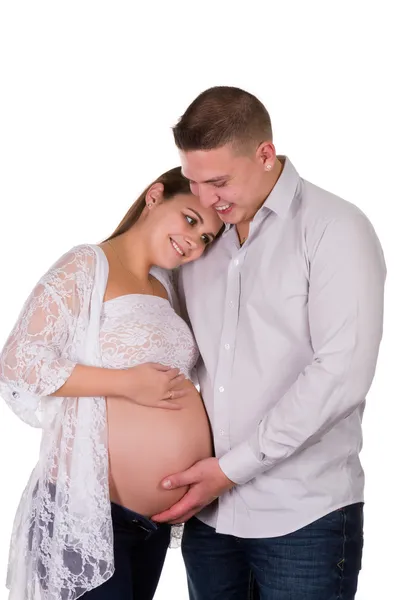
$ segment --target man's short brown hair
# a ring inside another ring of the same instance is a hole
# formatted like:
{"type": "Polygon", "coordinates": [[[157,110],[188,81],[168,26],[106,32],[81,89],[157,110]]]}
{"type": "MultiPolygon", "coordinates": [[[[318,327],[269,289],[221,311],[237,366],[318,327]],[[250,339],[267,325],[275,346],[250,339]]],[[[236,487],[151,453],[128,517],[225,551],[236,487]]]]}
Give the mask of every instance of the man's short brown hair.
{"type": "Polygon", "coordinates": [[[263,104],[253,95],[239,88],[224,86],[210,88],[203,92],[192,102],[173,129],[176,146],[182,151],[203,150],[209,150],[219,148],[227,144],[231,144],[238,148],[249,145],[259,144],[264,141],[272,141],[272,130],[270,116],[263,104]]]}

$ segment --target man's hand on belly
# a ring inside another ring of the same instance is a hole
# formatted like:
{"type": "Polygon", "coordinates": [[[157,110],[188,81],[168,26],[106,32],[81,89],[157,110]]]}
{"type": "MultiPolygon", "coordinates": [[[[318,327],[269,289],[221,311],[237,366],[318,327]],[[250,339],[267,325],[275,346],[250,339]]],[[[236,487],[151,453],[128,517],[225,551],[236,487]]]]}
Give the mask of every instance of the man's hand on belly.
{"type": "Polygon", "coordinates": [[[230,489],[235,485],[223,472],[220,467],[218,459],[213,457],[201,460],[185,471],[170,476],[162,481],[162,487],[167,490],[173,490],[182,487],[189,486],[189,489],[182,499],[167,510],[152,517],[153,520],[159,522],[182,523],[186,521],[225,492],[230,489]]]}

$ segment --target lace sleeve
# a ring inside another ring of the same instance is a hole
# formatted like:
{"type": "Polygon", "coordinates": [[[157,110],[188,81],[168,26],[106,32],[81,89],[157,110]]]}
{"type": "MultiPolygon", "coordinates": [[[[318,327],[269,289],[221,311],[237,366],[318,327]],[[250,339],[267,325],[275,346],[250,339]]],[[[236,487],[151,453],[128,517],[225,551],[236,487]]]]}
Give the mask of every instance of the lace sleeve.
{"type": "Polygon", "coordinates": [[[80,246],[66,253],[40,280],[27,300],[0,356],[0,392],[13,411],[23,420],[33,426],[40,427],[41,398],[51,395],[65,383],[74,368],[76,363],[73,345],[76,330],[79,326],[79,318],[85,303],[89,302],[87,290],[93,276],[95,259],[94,251],[88,246],[80,246]]]}

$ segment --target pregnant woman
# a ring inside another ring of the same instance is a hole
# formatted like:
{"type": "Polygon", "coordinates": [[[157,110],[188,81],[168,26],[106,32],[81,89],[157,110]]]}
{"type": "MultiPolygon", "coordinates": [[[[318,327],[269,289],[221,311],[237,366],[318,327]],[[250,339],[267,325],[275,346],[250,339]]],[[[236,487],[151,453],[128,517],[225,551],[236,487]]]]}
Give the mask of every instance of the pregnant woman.
{"type": "Polygon", "coordinates": [[[222,224],[213,209],[204,209],[190,192],[189,183],[176,168],[160,176],[135,202],[112,236],[100,245],[81,245],[70,250],[44,275],[30,295],[0,357],[0,391],[15,413],[28,423],[43,429],[40,457],[22,497],[13,528],[7,584],[10,589],[10,600],[74,600],[84,594],[86,600],[120,599],[150,600],[154,595],[170,538],[170,525],[157,525],[149,517],[173,505],[186,490],[164,491],[159,483],[168,473],[181,471],[213,452],[207,417],[200,396],[188,376],[197,359],[197,349],[190,330],[180,315],[169,271],[199,257],[219,233],[222,224]]]}

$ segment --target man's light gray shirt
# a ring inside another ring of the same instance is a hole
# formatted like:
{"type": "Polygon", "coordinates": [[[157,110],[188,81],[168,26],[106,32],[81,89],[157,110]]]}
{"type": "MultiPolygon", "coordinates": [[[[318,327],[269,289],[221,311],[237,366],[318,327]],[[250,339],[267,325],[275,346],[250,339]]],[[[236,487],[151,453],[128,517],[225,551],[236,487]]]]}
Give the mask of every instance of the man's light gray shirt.
{"type": "Polygon", "coordinates": [[[382,332],[384,283],[386,271],[381,247],[370,222],[358,208],[300,178],[289,159],[282,157],[284,168],[275,187],[252,221],[247,242],[240,248],[235,226],[227,226],[224,233],[201,259],[181,269],[180,289],[201,355],[197,370],[201,391],[213,430],[216,455],[225,474],[238,485],[200,513],[199,518],[220,532],[243,537],[269,537],[282,535],[298,529],[340,507],[363,500],[364,477],[359,457],[362,442],[361,423],[366,395],[373,379],[382,332]]]}

